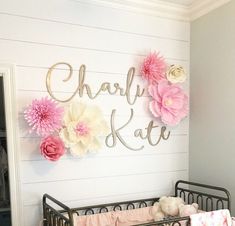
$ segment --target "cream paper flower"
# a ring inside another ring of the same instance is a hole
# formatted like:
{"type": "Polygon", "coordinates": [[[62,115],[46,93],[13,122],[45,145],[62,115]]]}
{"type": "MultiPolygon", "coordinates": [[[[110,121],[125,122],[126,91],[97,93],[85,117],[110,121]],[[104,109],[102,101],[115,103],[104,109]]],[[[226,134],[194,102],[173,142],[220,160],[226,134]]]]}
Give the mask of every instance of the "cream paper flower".
{"type": "Polygon", "coordinates": [[[82,103],[76,102],[72,102],[65,111],[64,118],[63,117],[64,126],[62,130],[61,128],[60,135],[61,139],[64,141],[66,147],[70,149],[70,151],[73,155],[77,155],[82,156],[90,151],[96,151],[101,148],[101,144],[99,140],[99,136],[105,136],[108,132],[108,128],[107,124],[104,119],[101,111],[98,107],[94,106],[88,106],[82,103]]]}
{"type": "Polygon", "coordinates": [[[183,83],[186,79],[186,75],[185,71],[183,67],[179,65],[171,65],[169,69],[167,70],[166,75],[167,79],[172,83],[183,83]]]}

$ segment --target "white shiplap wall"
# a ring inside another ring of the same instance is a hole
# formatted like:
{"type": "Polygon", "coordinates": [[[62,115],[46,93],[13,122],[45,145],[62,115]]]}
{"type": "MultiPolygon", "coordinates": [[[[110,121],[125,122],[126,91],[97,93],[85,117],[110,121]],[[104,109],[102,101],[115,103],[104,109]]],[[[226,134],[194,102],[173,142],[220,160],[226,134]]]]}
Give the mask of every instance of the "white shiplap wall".
{"type": "MultiPolygon", "coordinates": [[[[90,204],[136,198],[152,197],[171,192],[173,183],[179,178],[188,179],[188,119],[184,120],[179,126],[173,129],[171,137],[166,141],[161,141],[159,145],[155,147],[148,145],[146,141],[142,141],[133,137],[134,129],[146,127],[151,117],[146,107],[148,98],[147,94],[140,98],[133,107],[135,113],[132,123],[122,132],[127,141],[133,145],[145,144],[144,150],[136,152],[130,151],[119,143],[115,148],[111,149],[104,147],[100,154],[90,155],[81,159],[66,155],[57,163],[48,162],[41,157],[38,150],[39,138],[33,135],[28,135],[22,118],[22,110],[34,99],[47,95],[45,84],[45,78],[48,67],[57,62],[62,61],[68,62],[77,70],[81,64],[86,64],[87,68],[86,81],[95,91],[102,82],[108,81],[112,83],[117,82],[124,84],[129,67],[134,66],[138,68],[145,55],[152,50],[159,50],[170,64],[175,63],[182,64],[188,71],[189,65],[189,23],[145,15],[92,5],[69,0],[52,0],[48,1],[24,0],[19,1],[13,0],[4,1],[0,0],[0,60],[16,64],[16,79],[17,97],[16,104],[19,114],[19,139],[21,159],[20,164],[21,180],[21,194],[23,202],[23,226],[35,226],[41,217],[41,199],[43,193],[48,193],[72,206],[90,204]]],[[[117,116],[116,121],[121,124],[129,119],[130,109],[124,97],[104,95],[92,101],[84,97],[83,100],[101,106],[108,121],[113,108],[117,109],[117,116]]],[[[63,97],[69,96],[76,86],[76,77],[66,85],[58,80],[54,89],[63,97]]],[[[136,83],[143,84],[142,80],[137,76],[136,83]]],[[[187,83],[184,88],[188,89],[189,85],[187,83]]]]}

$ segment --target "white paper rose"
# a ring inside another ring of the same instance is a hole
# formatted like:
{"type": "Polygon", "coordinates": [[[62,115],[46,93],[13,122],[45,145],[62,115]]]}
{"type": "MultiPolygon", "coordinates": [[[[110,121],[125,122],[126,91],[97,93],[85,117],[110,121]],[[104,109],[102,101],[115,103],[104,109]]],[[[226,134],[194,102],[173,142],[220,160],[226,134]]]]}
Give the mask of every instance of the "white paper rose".
{"type": "Polygon", "coordinates": [[[166,75],[167,79],[172,83],[183,83],[186,79],[186,75],[185,71],[183,67],[179,65],[171,65],[169,69],[167,70],[166,75]]]}
{"type": "Polygon", "coordinates": [[[101,136],[107,135],[108,131],[108,127],[102,115],[101,111],[98,107],[94,106],[88,106],[82,103],[72,102],[65,110],[64,119],[63,117],[64,126],[60,133],[61,138],[64,142],[66,147],[70,149],[70,151],[73,155],[77,155],[81,156],[85,154],[90,151],[98,151],[101,147],[101,143],[99,139],[100,135],[101,136]]]}

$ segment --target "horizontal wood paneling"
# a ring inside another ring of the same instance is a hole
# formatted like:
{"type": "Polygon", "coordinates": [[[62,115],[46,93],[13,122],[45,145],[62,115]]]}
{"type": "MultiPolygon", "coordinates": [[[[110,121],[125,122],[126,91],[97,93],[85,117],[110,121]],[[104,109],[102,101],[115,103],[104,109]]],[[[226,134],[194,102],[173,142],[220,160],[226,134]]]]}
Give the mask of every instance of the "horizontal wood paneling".
{"type": "MultiPolygon", "coordinates": [[[[170,128],[172,136],[166,141],[162,141],[156,146],[150,146],[147,141],[133,136],[134,129],[145,128],[152,117],[148,110],[149,96],[147,92],[132,106],[127,104],[125,97],[113,96],[104,93],[92,101],[87,98],[85,93],[82,102],[99,105],[103,111],[105,119],[109,122],[112,109],[117,109],[116,122],[120,126],[127,121],[130,115],[130,108],[134,109],[134,116],[130,124],[122,131],[122,135],[131,146],[145,145],[142,151],[131,151],[125,148],[119,141],[114,148],[104,147],[99,153],[89,154],[83,158],[73,157],[69,154],[64,155],[59,162],[52,163],[47,161],[40,155],[39,148],[40,138],[34,134],[28,134],[28,129],[23,118],[23,112],[33,99],[38,99],[47,95],[45,83],[46,73],[49,67],[55,63],[63,61],[72,65],[75,71],[71,80],[65,84],[62,80],[68,71],[64,70],[57,70],[53,80],[53,90],[63,99],[71,95],[77,86],[77,71],[82,63],[87,67],[86,81],[95,93],[103,82],[118,83],[125,88],[127,70],[132,66],[136,67],[136,76],[131,91],[133,96],[137,84],[144,88],[146,84],[139,75],[140,64],[148,53],[153,50],[160,51],[165,58],[168,64],[182,64],[189,72],[189,23],[144,15],[67,0],[35,1],[37,0],[6,1],[0,0],[0,48],[1,52],[0,61],[16,63],[16,105],[18,113],[19,131],[19,150],[21,158],[20,167],[21,194],[23,201],[23,226],[37,225],[41,215],[41,200],[43,193],[48,193],[74,207],[78,205],[88,205],[107,202],[158,196],[172,192],[174,182],[178,179],[188,179],[188,118],[174,128],[170,128]]],[[[158,138],[159,130],[155,129],[152,134],[154,138],[158,138]]],[[[184,85],[184,90],[189,91],[189,78],[184,85]]],[[[81,100],[77,95],[75,100],[81,100]]]]}
{"type": "Polygon", "coordinates": [[[118,9],[106,8],[88,4],[84,4],[71,0],[53,0],[49,1],[43,0],[39,1],[35,0],[21,0],[20,2],[12,0],[7,1],[2,0],[0,1],[1,7],[1,12],[7,14],[14,14],[26,17],[30,17],[31,19],[48,20],[61,23],[67,23],[82,26],[88,26],[99,29],[114,30],[126,33],[149,36],[159,36],[165,38],[189,41],[190,34],[189,31],[189,23],[187,22],[172,20],[163,18],[144,15],[137,13],[132,13],[125,11],[121,11],[118,9]]]}
{"type": "Polygon", "coordinates": [[[188,153],[176,153],[178,154],[159,155],[161,154],[149,155],[118,156],[112,157],[104,157],[100,158],[95,156],[89,158],[71,159],[65,159],[58,162],[54,164],[45,160],[43,161],[24,161],[22,164],[22,169],[24,173],[22,176],[22,183],[28,184],[29,183],[44,183],[54,181],[62,181],[75,180],[88,179],[110,177],[114,177],[126,175],[149,174],[158,173],[160,172],[165,173],[169,172],[187,170],[188,164],[188,153]],[[63,171],[59,170],[63,168],[63,171]]]}
{"type": "Polygon", "coordinates": [[[83,49],[100,50],[110,52],[114,52],[126,54],[141,55],[146,54],[146,51],[153,50],[157,50],[172,58],[180,58],[184,59],[188,58],[188,49],[189,43],[180,41],[154,37],[136,36],[132,34],[122,33],[115,31],[94,29],[94,28],[55,23],[50,21],[45,21],[35,20],[33,24],[31,20],[32,19],[15,16],[0,14],[0,27],[3,27],[0,38],[14,40],[20,40],[39,43],[48,43],[52,45],[66,46],[72,48],[83,49]],[[40,34],[51,34],[46,36],[40,34]],[[8,26],[3,26],[6,22],[8,26]],[[21,32],[24,28],[26,32],[21,32]]]}
{"type": "MultiPolygon", "coordinates": [[[[108,157],[113,158],[121,156],[130,157],[135,156],[154,155],[163,154],[188,153],[188,135],[186,134],[180,135],[174,134],[166,141],[162,141],[156,146],[152,146],[147,143],[147,141],[143,141],[136,139],[135,141],[129,134],[128,141],[129,145],[136,146],[145,145],[145,149],[138,151],[133,151],[126,149],[119,141],[114,148],[110,148],[103,146],[102,150],[97,153],[93,154],[89,154],[86,158],[99,158],[108,157]]],[[[21,157],[22,161],[45,161],[43,157],[40,155],[39,146],[40,142],[40,138],[28,138],[24,137],[20,138],[19,145],[21,152],[21,157]]],[[[79,157],[74,157],[68,153],[61,159],[79,159],[79,157]]]]}
{"type": "MultiPolygon", "coordinates": [[[[116,53],[104,51],[100,51],[84,49],[69,48],[67,47],[40,43],[33,43],[18,41],[0,40],[0,47],[5,54],[0,56],[0,60],[4,60],[13,62],[19,65],[29,66],[48,67],[58,62],[67,62],[71,64],[75,69],[79,68],[81,64],[85,64],[89,70],[99,72],[113,72],[117,73],[126,74],[130,67],[135,66],[138,71],[140,63],[144,60],[144,56],[135,56],[128,54],[116,53]]],[[[180,64],[183,62],[188,62],[188,59],[179,57],[175,58],[170,58],[170,56],[165,56],[169,64],[180,64]]]]}
{"type": "Polygon", "coordinates": [[[106,196],[121,195],[127,193],[135,192],[139,193],[147,190],[152,192],[154,189],[165,190],[170,188],[168,187],[172,187],[175,181],[180,178],[185,178],[187,171],[175,171],[177,172],[158,173],[154,173],[148,174],[119,176],[115,177],[97,178],[89,178],[82,180],[54,181],[56,182],[36,183],[24,184],[22,188],[23,196],[23,200],[24,204],[30,205],[39,204],[41,198],[44,193],[52,194],[56,197],[62,201],[76,200],[80,199],[93,198],[99,197],[104,195],[106,196]]]}

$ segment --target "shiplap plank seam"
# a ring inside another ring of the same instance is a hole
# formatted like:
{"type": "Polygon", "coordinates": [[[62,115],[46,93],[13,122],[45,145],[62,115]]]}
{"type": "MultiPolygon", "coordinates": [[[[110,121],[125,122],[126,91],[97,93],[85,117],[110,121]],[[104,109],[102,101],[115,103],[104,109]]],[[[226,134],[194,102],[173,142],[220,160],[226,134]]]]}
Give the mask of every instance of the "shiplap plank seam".
{"type": "MultiPolygon", "coordinates": [[[[97,26],[86,25],[75,23],[73,23],[62,21],[50,19],[41,18],[33,17],[17,14],[2,12],[0,10],[0,14],[5,15],[17,17],[27,18],[28,19],[42,21],[55,23],[67,25],[82,27],[94,29],[120,33],[135,35],[145,37],[161,39],[166,39],[174,41],[189,43],[189,40],[183,39],[174,38],[166,36],[157,35],[153,35],[141,33],[124,31],[125,30],[114,29],[97,26]]],[[[159,17],[162,18],[164,17],[159,17]]]]}
{"type": "MultiPolygon", "coordinates": [[[[119,75],[123,75],[125,77],[127,73],[121,73],[110,71],[111,72],[107,71],[100,71],[86,70],[87,73],[91,73],[104,74],[108,74],[116,76],[119,75]]],[[[16,64],[16,67],[23,68],[41,69],[43,69],[48,70],[50,67],[37,66],[33,65],[26,65],[16,64]]],[[[55,68],[55,70],[69,71],[68,69],[64,68],[55,68]]],[[[72,70],[75,72],[79,72],[79,69],[75,68],[72,70]]],[[[140,74],[136,74],[136,76],[141,76],[140,74]]],[[[181,60],[177,60],[175,61],[182,62],[181,60]]],[[[169,60],[169,58],[164,58],[167,60],[169,60]]],[[[186,60],[188,61],[185,61],[187,64],[189,60],[186,60]]],[[[80,65],[82,65],[81,63],[80,65]]]]}
{"type": "MultiPolygon", "coordinates": [[[[135,157],[146,156],[153,156],[170,155],[187,154],[189,153],[187,152],[182,152],[166,153],[157,153],[157,150],[156,153],[136,154],[135,152],[135,157]]],[[[107,155],[98,156],[97,154],[96,158],[102,158],[100,159],[109,158],[114,158],[114,159],[118,158],[129,157],[133,157],[133,155],[127,154],[128,155],[114,156],[105,156],[107,155]]],[[[20,160],[23,162],[44,162],[48,160],[43,159],[34,159],[32,160],[20,160]]],[[[59,160],[61,161],[65,161],[75,159],[81,159],[78,157],[66,157],[68,158],[63,158],[59,160]]],[[[88,155],[86,158],[89,159],[95,158],[88,155]]]]}
{"type": "Polygon", "coordinates": [[[118,178],[122,177],[122,178],[126,177],[137,176],[148,175],[159,174],[168,173],[181,172],[185,172],[189,169],[182,169],[180,170],[159,171],[151,172],[142,173],[124,174],[116,175],[106,176],[90,177],[86,177],[70,179],[52,180],[49,181],[49,180],[33,182],[23,182],[21,183],[26,185],[40,184],[47,184],[59,182],[74,181],[94,180],[98,179],[113,178],[118,178]]]}
{"type": "MultiPolygon", "coordinates": [[[[63,48],[72,49],[78,49],[88,51],[108,53],[116,54],[121,55],[136,56],[145,58],[147,56],[143,54],[132,53],[119,51],[116,51],[101,49],[87,48],[85,47],[71,46],[59,44],[47,43],[30,41],[15,39],[4,38],[0,37],[0,40],[4,41],[17,42],[26,44],[30,44],[46,46],[63,48]]],[[[188,62],[188,59],[179,58],[167,57],[166,58],[166,59],[171,60],[181,61],[184,62],[188,62]]]]}
{"type": "MultiPolygon", "coordinates": [[[[49,95],[46,89],[45,87],[45,90],[41,90],[33,89],[35,90],[27,89],[18,88],[17,90],[21,92],[30,92],[47,93],[49,95]]],[[[53,91],[54,94],[72,94],[75,92],[69,91],[53,91]]],[[[99,96],[110,96],[110,94],[104,91],[104,92],[99,93],[99,96]]],[[[141,95],[143,96],[137,98],[141,99],[146,98],[150,98],[150,95],[141,95]]],[[[117,97],[121,95],[117,93],[118,94],[112,94],[112,96],[117,96],[117,97]]],[[[85,88],[83,94],[86,95],[87,95],[86,89],[85,88]]],[[[96,94],[97,92],[92,91],[91,94],[96,94]]],[[[136,95],[131,95],[129,96],[133,97],[136,95]]],[[[113,86],[111,89],[115,89],[113,86]]],[[[146,94],[146,89],[145,92],[146,94]]],[[[46,85],[45,86],[46,88],[46,85]]]]}
{"type": "MultiPolygon", "coordinates": [[[[120,197],[132,195],[139,195],[149,193],[155,193],[167,191],[164,189],[159,189],[154,190],[148,190],[141,192],[128,193],[124,193],[119,195],[115,195],[114,193],[114,195],[102,196],[98,196],[95,198],[75,199],[77,200],[66,200],[62,202],[66,205],[69,205],[69,203],[72,203],[84,201],[91,200],[95,202],[97,200],[105,198],[105,199],[108,198],[106,199],[113,197],[120,197]]],[[[40,204],[25,202],[24,204],[25,208],[27,206],[40,206],[41,208],[41,204],[40,204]]],[[[149,196],[149,198],[154,197],[156,196],[149,196]]],[[[126,200],[126,199],[124,199],[122,200],[126,200]]],[[[127,201],[128,200],[130,199],[127,199],[127,201]]]]}
{"type": "MultiPolygon", "coordinates": [[[[41,139],[41,137],[35,135],[33,136],[21,136],[18,138],[27,139],[32,139],[30,138],[35,139],[33,138],[37,139],[41,139]]],[[[174,133],[171,133],[170,136],[188,136],[188,133],[176,133],[178,134],[174,133]]],[[[131,137],[132,137],[134,136],[129,136],[131,137]]],[[[128,136],[124,136],[127,137],[128,137],[128,136]]]]}

